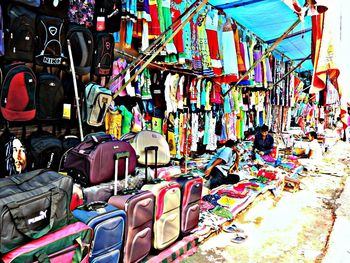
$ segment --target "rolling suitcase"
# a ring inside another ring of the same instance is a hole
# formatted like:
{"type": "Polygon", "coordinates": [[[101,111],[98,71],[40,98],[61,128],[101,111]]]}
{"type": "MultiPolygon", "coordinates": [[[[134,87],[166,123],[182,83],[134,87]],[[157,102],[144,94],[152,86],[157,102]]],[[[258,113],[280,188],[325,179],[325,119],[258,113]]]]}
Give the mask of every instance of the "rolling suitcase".
{"type": "Polygon", "coordinates": [[[88,263],[90,247],[93,235],[93,230],[85,224],[81,222],[76,222],[61,228],[61,229],[43,236],[39,239],[33,240],[4,255],[1,262],[8,263],[23,263],[42,262],[61,263],[65,262],[84,263],[88,263]]]}
{"type": "Polygon", "coordinates": [[[184,235],[188,234],[192,230],[198,226],[200,210],[199,204],[201,199],[202,189],[203,185],[203,181],[201,177],[197,177],[189,176],[184,175],[177,178],[173,180],[180,184],[181,188],[181,234],[184,235]]]}
{"type": "Polygon", "coordinates": [[[94,230],[94,236],[91,249],[89,262],[94,263],[104,263],[119,262],[121,252],[123,244],[125,223],[125,212],[114,207],[104,202],[94,202],[83,206],[79,207],[73,211],[73,215],[78,219],[89,226],[94,230]]]}
{"type": "MultiPolygon", "coordinates": [[[[150,191],[154,194],[155,198],[155,211],[154,215],[153,236],[153,247],[158,250],[164,249],[176,241],[180,234],[180,214],[181,194],[180,186],[177,182],[169,181],[171,182],[162,181],[157,183],[157,179],[153,184],[145,184],[141,189],[150,191]]],[[[155,165],[157,165],[157,156],[158,146],[153,146],[145,148],[146,156],[146,172],[147,170],[147,155],[149,151],[155,151],[155,165]]]]}
{"type": "MultiPolygon", "coordinates": [[[[120,193],[117,193],[118,169],[116,169],[115,179],[114,196],[111,197],[108,202],[114,206],[125,211],[126,213],[126,221],[123,257],[123,262],[128,263],[139,262],[149,254],[151,247],[153,224],[154,202],[154,197],[152,192],[139,190],[128,190],[128,174],[126,169],[125,172],[125,190],[120,193]]],[[[118,167],[118,163],[120,159],[125,159],[128,163],[129,152],[115,153],[115,166],[118,167]]]]}
{"type": "Polygon", "coordinates": [[[134,137],[128,138],[128,140],[135,150],[136,154],[138,157],[137,161],[139,164],[146,165],[146,158],[148,159],[148,165],[156,165],[154,152],[150,152],[148,158],[145,150],[148,146],[157,146],[158,148],[157,165],[167,165],[170,161],[170,151],[169,146],[165,138],[159,133],[147,130],[143,130],[135,135],[134,137]]]}

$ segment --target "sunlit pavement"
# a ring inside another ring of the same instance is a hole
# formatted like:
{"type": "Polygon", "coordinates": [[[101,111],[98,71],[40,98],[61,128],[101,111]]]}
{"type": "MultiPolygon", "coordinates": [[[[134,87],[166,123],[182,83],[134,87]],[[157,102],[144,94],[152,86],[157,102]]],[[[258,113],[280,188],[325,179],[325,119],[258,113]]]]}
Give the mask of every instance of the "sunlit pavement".
{"type": "Polygon", "coordinates": [[[340,141],[325,155],[324,159],[320,164],[320,172],[305,173],[305,176],[300,178],[302,183],[302,190],[292,193],[284,191],[281,197],[277,199],[269,192],[260,196],[245,210],[240,213],[234,222],[242,228],[248,236],[245,242],[237,244],[230,241],[235,235],[223,232],[210,238],[200,245],[198,252],[181,262],[244,262],[254,263],[259,262],[327,262],[331,263],[350,262],[350,180],[348,176],[350,169],[350,146],[340,141]]]}

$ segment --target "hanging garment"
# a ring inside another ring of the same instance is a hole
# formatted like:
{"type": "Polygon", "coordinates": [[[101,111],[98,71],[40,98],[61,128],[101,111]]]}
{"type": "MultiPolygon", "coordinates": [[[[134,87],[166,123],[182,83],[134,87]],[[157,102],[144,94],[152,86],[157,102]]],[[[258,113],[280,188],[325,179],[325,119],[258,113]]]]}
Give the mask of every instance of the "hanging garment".
{"type": "Polygon", "coordinates": [[[206,84],[205,91],[206,89],[205,96],[205,105],[204,109],[207,111],[210,111],[211,109],[210,100],[210,96],[212,88],[212,83],[209,79],[206,84]]]}
{"type": "MultiPolygon", "coordinates": [[[[181,8],[182,0],[172,0],[171,3],[170,7],[171,17],[173,25],[174,28],[178,27],[181,23],[181,21],[176,22],[178,23],[173,23],[177,20],[176,19],[185,11],[181,8]]],[[[183,53],[184,51],[183,31],[183,29],[182,29],[178,31],[178,33],[173,37],[174,44],[178,53],[183,53]]]]}
{"type": "Polygon", "coordinates": [[[191,147],[191,151],[196,152],[197,150],[197,144],[199,140],[198,123],[198,114],[194,113],[191,113],[191,147]]]}
{"type": "Polygon", "coordinates": [[[170,92],[169,97],[170,95],[170,101],[172,105],[171,107],[173,112],[176,112],[177,110],[177,101],[176,96],[178,88],[178,86],[180,78],[179,74],[175,74],[171,76],[170,92]]]}
{"type": "Polygon", "coordinates": [[[226,22],[223,26],[222,40],[223,50],[224,70],[224,74],[228,75],[229,74],[234,74],[238,75],[238,67],[236,49],[234,44],[233,46],[234,40],[234,36],[232,28],[231,20],[228,18],[226,18],[226,22]]]}
{"type": "Polygon", "coordinates": [[[131,131],[136,133],[141,131],[142,129],[142,124],[143,120],[142,115],[139,108],[138,104],[132,108],[133,118],[131,131]]]}
{"type": "MultiPolygon", "coordinates": [[[[192,38],[191,27],[191,23],[186,23],[182,29],[183,33],[183,45],[184,49],[183,52],[178,52],[179,54],[179,63],[183,64],[184,63],[188,64],[192,63],[192,44],[191,46],[192,41],[191,36],[192,38]]],[[[180,10],[181,14],[190,7],[192,1],[188,0],[182,0],[181,4],[180,5],[180,10]]]]}
{"type": "Polygon", "coordinates": [[[237,61],[238,67],[238,71],[241,72],[245,72],[246,70],[245,65],[242,54],[240,42],[240,37],[239,30],[236,23],[234,22],[232,25],[234,36],[234,40],[236,51],[237,61]]]}
{"type": "Polygon", "coordinates": [[[218,35],[218,22],[219,17],[218,14],[218,10],[214,9],[211,9],[207,14],[205,24],[206,31],[207,37],[210,41],[209,50],[210,52],[211,64],[215,75],[221,75],[222,73],[222,66],[220,58],[219,50],[218,35]]]}
{"type": "Polygon", "coordinates": [[[149,38],[154,39],[160,35],[161,34],[160,23],[160,17],[158,13],[158,7],[157,0],[149,0],[149,9],[151,20],[149,28],[149,38]]]}
{"type": "Polygon", "coordinates": [[[224,72],[223,66],[224,68],[224,61],[223,44],[223,29],[224,25],[226,22],[226,18],[224,15],[220,14],[218,16],[218,27],[217,31],[218,37],[219,57],[221,62],[222,68],[222,73],[224,73],[223,70],[224,72]]]}
{"type": "Polygon", "coordinates": [[[206,13],[200,13],[198,17],[197,22],[198,42],[199,51],[200,51],[202,65],[203,69],[202,73],[206,76],[214,76],[213,69],[212,71],[212,66],[209,49],[208,40],[205,28],[206,18],[206,13]]]}
{"type": "Polygon", "coordinates": [[[177,108],[181,110],[185,109],[184,108],[183,106],[184,104],[184,98],[183,93],[185,81],[185,76],[181,76],[179,81],[178,83],[178,87],[176,92],[176,96],[177,108]]]}
{"type": "Polygon", "coordinates": [[[217,137],[215,132],[216,124],[216,119],[214,115],[209,112],[210,121],[208,135],[208,143],[206,147],[206,150],[213,151],[217,149],[217,137]]]}
{"type": "Polygon", "coordinates": [[[118,107],[123,117],[122,120],[122,129],[121,134],[123,135],[130,132],[131,130],[131,124],[133,117],[132,113],[123,105],[122,105],[118,107]]]}
{"type": "MultiPolygon", "coordinates": [[[[113,62],[113,67],[112,74],[111,78],[113,78],[119,74],[121,72],[127,67],[127,61],[123,58],[119,58],[113,62]]],[[[113,81],[109,88],[112,92],[113,93],[115,93],[122,87],[123,83],[124,75],[113,81]]],[[[118,95],[121,96],[126,96],[127,94],[125,89],[118,95]]]]}
{"type": "Polygon", "coordinates": [[[107,134],[109,134],[114,135],[118,140],[121,136],[122,122],[122,116],[120,112],[117,107],[114,107],[112,110],[110,107],[106,114],[105,119],[105,129],[107,134]]]}
{"type": "MultiPolygon", "coordinates": [[[[257,86],[262,86],[263,84],[263,76],[262,67],[261,63],[258,63],[254,69],[254,74],[255,82],[257,86]]],[[[260,59],[262,55],[262,54],[261,50],[257,47],[255,47],[253,52],[254,62],[260,59]]]]}
{"type": "Polygon", "coordinates": [[[194,72],[202,73],[203,68],[200,51],[199,46],[198,33],[197,22],[199,15],[198,17],[198,12],[193,18],[190,23],[191,27],[192,36],[191,40],[192,58],[192,67],[194,72]]]}

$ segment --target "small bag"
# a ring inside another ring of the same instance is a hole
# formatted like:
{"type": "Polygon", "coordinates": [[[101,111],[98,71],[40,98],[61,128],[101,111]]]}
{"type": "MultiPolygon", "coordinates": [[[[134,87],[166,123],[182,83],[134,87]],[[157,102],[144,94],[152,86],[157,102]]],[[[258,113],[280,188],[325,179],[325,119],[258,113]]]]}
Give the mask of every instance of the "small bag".
{"type": "Polygon", "coordinates": [[[99,85],[94,83],[90,83],[85,87],[84,100],[85,103],[83,109],[83,120],[88,124],[92,126],[102,126],[107,111],[112,101],[112,94],[110,90],[99,85]]]}

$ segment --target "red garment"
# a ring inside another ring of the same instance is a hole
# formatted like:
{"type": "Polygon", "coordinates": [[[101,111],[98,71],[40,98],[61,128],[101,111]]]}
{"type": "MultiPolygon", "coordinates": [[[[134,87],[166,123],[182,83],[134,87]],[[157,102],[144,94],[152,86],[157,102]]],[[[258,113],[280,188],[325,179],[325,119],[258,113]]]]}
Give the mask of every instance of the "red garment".
{"type": "Polygon", "coordinates": [[[234,37],[236,50],[237,58],[238,68],[239,72],[246,72],[245,64],[243,58],[241,50],[240,42],[239,31],[236,24],[234,24],[233,27],[234,37]]]}
{"type": "Polygon", "coordinates": [[[151,22],[149,25],[149,38],[155,38],[161,34],[158,11],[157,6],[157,2],[155,1],[150,0],[149,3],[149,10],[151,18],[151,22]]]}
{"type": "MultiPolygon", "coordinates": [[[[183,53],[184,51],[183,31],[182,29],[174,36],[173,41],[174,43],[178,53],[183,53]]],[[[173,28],[175,28],[181,23],[179,22],[175,24],[174,21],[181,15],[180,10],[176,9],[176,8],[173,4],[173,2],[172,1],[171,10],[172,22],[174,23],[173,26],[173,28]]]]}
{"type": "Polygon", "coordinates": [[[218,41],[218,36],[217,31],[209,29],[206,29],[207,36],[209,43],[209,48],[213,71],[214,71],[214,74],[218,76],[222,74],[222,67],[218,67],[215,62],[216,61],[218,61],[220,64],[221,66],[218,41]]]}

